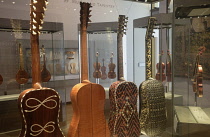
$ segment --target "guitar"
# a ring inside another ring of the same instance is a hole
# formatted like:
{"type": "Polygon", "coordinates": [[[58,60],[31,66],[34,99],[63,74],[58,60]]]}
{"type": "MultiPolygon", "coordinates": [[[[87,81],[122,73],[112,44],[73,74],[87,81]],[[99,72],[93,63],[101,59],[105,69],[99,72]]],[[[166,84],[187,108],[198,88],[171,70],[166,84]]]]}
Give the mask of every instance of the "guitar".
{"type": "Polygon", "coordinates": [[[171,82],[172,80],[172,72],[171,68],[172,70],[171,65],[171,59],[170,52],[168,49],[167,54],[166,66],[166,70],[167,82],[171,82]]]}
{"type": "Polygon", "coordinates": [[[113,62],[113,57],[114,55],[112,51],[111,55],[109,67],[108,77],[111,79],[117,78],[116,77],[116,73],[114,71],[116,66],[113,62]]]}
{"type": "Polygon", "coordinates": [[[94,67],[95,71],[93,73],[93,77],[96,78],[101,78],[100,64],[98,61],[98,57],[99,53],[97,51],[96,56],[96,62],[94,63],[94,67]]]}
{"type": "Polygon", "coordinates": [[[41,81],[43,82],[47,82],[51,79],[51,75],[49,71],[47,70],[46,65],[46,61],[45,52],[44,45],[42,45],[43,61],[44,62],[43,67],[41,71],[41,81]]]}
{"type": "Polygon", "coordinates": [[[81,43],[80,52],[81,58],[81,80],[82,82],[74,86],[71,91],[70,96],[72,104],[73,110],[73,114],[68,133],[68,137],[110,137],[105,118],[104,114],[105,92],[104,88],[100,85],[99,84],[91,83],[88,79],[88,73],[87,40],[87,28],[89,20],[90,15],[90,7],[92,7],[90,3],[80,2],[80,8],[81,6],[80,15],[80,19],[81,23],[80,27],[81,39],[80,37],[81,43]]]}
{"type": "Polygon", "coordinates": [[[24,64],[23,53],[21,44],[19,42],[19,54],[20,58],[19,56],[20,60],[20,64],[19,69],[16,75],[16,81],[20,84],[26,84],[28,82],[29,76],[29,75],[24,68],[24,64]]]}
{"type": "Polygon", "coordinates": [[[156,79],[158,80],[165,81],[166,80],[166,76],[164,72],[165,68],[165,65],[162,61],[162,57],[161,57],[163,54],[163,50],[159,57],[159,63],[156,64],[157,71],[156,75],[156,79]]]}
{"type": "Polygon", "coordinates": [[[203,69],[201,64],[200,66],[200,57],[203,53],[204,51],[205,53],[206,48],[204,47],[200,47],[199,50],[199,52],[196,57],[196,59],[193,75],[193,85],[192,83],[193,87],[193,90],[198,97],[203,97],[203,78],[202,73],[203,75],[203,69]]]}
{"type": "Polygon", "coordinates": [[[32,84],[33,88],[22,91],[18,99],[18,106],[20,111],[22,122],[22,128],[19,137],[65,137],[61,131],[59,124],[58,124],[60,104],[61,103],[60,98],[57,92],[53,89],[49,88],[45,88],[40,85],[41,79],[40,66],[39,43],[39,32],[43,23],[43,18],[45,9],[48,2],[45,0],[31,0],[30,9],[31,22],[30,26],[31,34],[31,42],[32,64],[32,84]]]}
{"type": "Polygon", "coordinates": [[[137,90],[137,86],[132,82],[126,81],[124,80],[123,69],[123,44],[122,42],[123,34],[125,34],[125,27],[127,23],[125,15],[119,15],[119,24],[117,38],[117,49],[118,55],[117,59],[118,65],[118,81],[117,81],[113,83],[112,84],[109,89],[110,109],[110,116],[108,126],[109,124],[109,129],[111,133],[111,136],[122,137],[139,137],[140,135],[140,125],[139,116],[137,110],[137,94],[138,96],[137,90]]]}
{"type": "MultiPolygon", "coordinates": [[[[139,111],[140,109],[139,115],[140,113],[140,123],[141,131],[142,133],[147,135],[148,136],[159,136],[165,131],[166,127],[166,120],[167,122],[166,115],[166,105],[165,100],[164,87],[161,81],[151,78],[152,71],[151,66],[152,57],[151,50],[153,33],[153,29],[156,22],[156,18],[154,17],[150,17],[148,23],[147,30],[145,38],[146,54],[145,52],[146,58],[146,68],[147,66],[146,73],[146,80],[141,83],[139,89],[139,98],[141,99],[139,102],[140,106],[139,111]]],[[[163,61],[159,61],[159,63],[161,62],[163,61]]]]}
{"type": "Polygon", "coordinates": [[[70,73],[72,74],[76,74],[77,70],[76,72],[76,63],[72,63],[70,64],[71,68],[70,73]]]}
{"type": "Polygon", "coordinates": [[[106,69],[105,65],[104,67],[104,61],[106,60],[102,59],[103,63],[103,66],[101,68],[102,74],[101,79],[104,80],[107,78],[106,69]]]}

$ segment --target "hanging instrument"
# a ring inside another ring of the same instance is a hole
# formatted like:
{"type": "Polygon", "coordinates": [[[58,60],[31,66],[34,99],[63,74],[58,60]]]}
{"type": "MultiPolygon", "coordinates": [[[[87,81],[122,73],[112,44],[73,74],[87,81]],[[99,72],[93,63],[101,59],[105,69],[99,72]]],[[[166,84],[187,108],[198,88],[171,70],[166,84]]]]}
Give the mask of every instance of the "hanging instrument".
{"type": "Polygon", "coordinates": [[[140,131],[139,116],[137,110],[137,102],[138,90],[136,85],[132,82],[127,81],[124,79],[123,68],[123,36],[125,33],[125,28],[127,25],[127,20],[128,18],[123,15],[119,15],[119,19],[118,23],[119,23],[117,38],[117,55],[118,69],[118,81],[117,81],[113,83],[112,84],[109,89],[110,109],[110,113],[109,124],[108,122],[110,132],[112,137],[139,137],[140,135],[140,131]]]}
{"type": "Polygon", "coordinates": [[[19,137],[64,137],[63,133],[62,133],[59,125],[59,121],[60,103],[61,103],[60,98],[58,94],[54,89],[42,87],[40,83],[41,81],[40,65],[39,38],[39,34],[43,23],[44,13],[45,9],[46,11],[47,0],[31,0],[30,9],[31,22],[30,26],[31,34],[31,42],[32,64],[32,88],[22,91],[18,99],[18,106],[20,111],[22,122],[22,128],[19,137]]]}
{"type": "Polygon", "coordinates": [[[22,45],[19,43],[18,47],[19,45],[19,53],[20,63],[19,61],[20,64],[19,69],[16,75],[16,81],[20,84],[26,84],[28,82],[29,76],[29,75],[24,68],[24,61],[22,45]]]}
{"type": "Polygon", "coordinates": [[[42,45],[42,49],[43,61],[44,65],[43,63],[43,67],[41,71],[41,81],[43,82],[47,82],[51,79],[51,75],[49,71],[47,70],[46,65],[46,59],[44,45],[42,45]]]}
{"type": "Polygon", "coordinates": [[[105,92],[104,88],[100,85],[99,84],[91,83],[88,79],[88,66],[87,39],[87,32],[88,22],[90,22],[90,8],[92,7],[90,3],[80,2],[80,8],[81,6],[80,15],[80,22],[81,20],[80,28],[81,38],[80,36],[81,43],[80,47],[81,63],[81,83],[78,84],[73,87],[70,94],[73,110],[73,114],[70,125],[68,133],[68,137],[109,137],[109,133],[106,122],[104,114],[105,92]]]}
{"type": "Polygon", "coordinates": [[[104,66],[104,61],[105,61],[103,57],[102,62],[103,60],[103,66],[101,68],[102,74],[101,79],[104,80],[107,78],[106,69],[105,64],[104,66]]]}
{"type": "Polygon", "coordinates": [[[165,81],[166,80],[166,76],[164,72],[165,68],[165,65],[162,61],[163,50],[159,57],[159,63],[156,64],[157,71],[156,75],[156,79],[161,81],[165,81]]]}
{"type": "Polygon", "coordinates": [[[93,73],[93,77],[96,78],[101,78],[101,74],[102,76],[100,69],[101,67],[99,61],[98,63],[98,58],[99,54],[97,51],[96,56],[96,61],[93,66],[94,66],[95,71],[93,73]]]}
{"type": "Polygon", "coordinates": [[[116,74],[115,71],[114,71],[116,66],[113,62],[113,57],[114,55],[112,51],[111,55],[109,67],[108,77],[111,79],[112,79],[116,78],[116,74]]]}
{"type": "Polygon", "coordinates": [[[171,59],[171,55],[169,50],[167,50],[167,54],[166,67],[166,72],[167,82],[171,82],[172,80],[172,66],[171,68],[172,64],[171,59]]]}

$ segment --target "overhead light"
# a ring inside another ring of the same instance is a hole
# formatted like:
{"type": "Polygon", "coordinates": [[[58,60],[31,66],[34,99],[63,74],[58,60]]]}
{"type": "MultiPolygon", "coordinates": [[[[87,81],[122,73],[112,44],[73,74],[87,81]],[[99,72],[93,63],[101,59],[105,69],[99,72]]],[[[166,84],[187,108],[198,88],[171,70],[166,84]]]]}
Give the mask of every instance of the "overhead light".
{"type": "Polygon", "coordinates": [[[112,10],[109,11],[112,12],[112,10]]]}
{"type": "Polygon", "coordinates": [[[13,4],[15,4],[14,0],[12,3],[13,4]]]}
{"type": "Polygon", "coordinates": [[[2,4],[4,1],[5,0],[1,0],[2,4]]]}
{"type": "Polygon", "coordinates": [[[73,10],[76,11],[76,9],[73,10]]]}

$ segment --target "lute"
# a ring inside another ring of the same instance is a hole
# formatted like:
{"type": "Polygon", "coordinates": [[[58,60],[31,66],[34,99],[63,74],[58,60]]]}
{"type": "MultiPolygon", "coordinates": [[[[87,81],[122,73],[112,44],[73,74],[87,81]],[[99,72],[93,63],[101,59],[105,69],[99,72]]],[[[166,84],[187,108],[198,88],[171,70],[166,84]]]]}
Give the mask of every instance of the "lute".
{"type": "Polygon", "coordinates": [[[44,45],[42,45],[42,49],[43,61],[43,67],[41,71],[41,81],[43,82],[47,82],[51,79],[51,75],[49,71],[47,70],[46,65],[46,59],[44,45]]]}
{"type": "Polygon", "coordinates": [[[118,66],[118,81],[117,81],[113,83],[112,84],[109,89],[110,109],[110,113],[109,124],[108,122],[110,132],[112,137],[139,137],[140,135],[140,127],[139,116],[137,110],[137,99],[138,93],[137,86],[132,82],[127,81],[124,79],[123,70],[123,45],[122,40],[125,33],[125,29],[127,22],[127,17],[124,16],[126,15],[119,15],[119,19],[118,22],[119,22],[117,38],[117,50],[118,54],[117,58],[118,66]]]}
{"type": "Polygon", "coordinates": [[[88,69],[87,38],[87,28],[89,20],[90,14],[90,8],[92,7],[90,3],[80,2],[81,9],[80,12],[80,22],[81,20],[80,29],[80,37],[81,43],[80,47],[81,63],[81,83],[78,84],[73,87],[70,94],[73,110],[73,114],[69,129],[68,136],[69,137],[109,137],[109,133],[106,122],[104,114],[105,92],[104,88],[100,85],[99,84],[91,83],[88,79],[88,69]]]}
{"type": "Polygon", "coordinates": [[[60,98],[58,94],[54,89],[42,87],[40,83],[41,82],[40,67],[39,43],[39,34],[43,23],[44,11],[46,10],[47,0],[31,0],[30,8],[31,24],[30,22],[31,38],[30,36],[31,42],[32,64],[32,88],[22,91],[18,99],[18,106],[20,111],[22,122],[22,128],[19,137],[65,137],[61,131],[60,127],[58,123],[59,122],[59,118],[60,102],[61,104],[60,98]]]}
{"type": "Polygon", "coordinates": [[[16,81],[20,84],[26,84],[28,82],[29,76],[29,75],[24,68],[24,61],[22,45],[19,43],[18,47],[19,45],[19,55],[20,61],[19,62],[20,66],[18,71],[16,75],[16,81]]]}

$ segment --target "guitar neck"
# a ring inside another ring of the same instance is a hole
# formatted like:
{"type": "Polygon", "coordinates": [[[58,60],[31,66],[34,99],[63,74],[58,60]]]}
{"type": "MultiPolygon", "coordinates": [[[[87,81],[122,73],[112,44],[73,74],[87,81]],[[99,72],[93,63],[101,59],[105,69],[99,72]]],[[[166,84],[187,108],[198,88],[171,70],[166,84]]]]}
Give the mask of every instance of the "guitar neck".
{"type": "Polygon", "coordinates": [[[117,53],[117,58],[118,62],[117,60],[118,64],[118,80],[122,80],[120,79],[124,78],[123,65],[123,41],[122,43],[123,38],[123,34],[122,33],[118,33],[117,38],[117,51],[118,55],[117,53]]]}
{"type": "Polygon", "coordinates": [[[88,62],[87,58],[88,60],[87,51],[87,32],[86,27],[82,27],[81,30],[81,81],[86,80],[88,80],[88,62]]]}
{"type": "Polygon", "coordinates": [[[34,86],[36,82],[40,83],[41,81],[40,65],[40,60],[39,45],[39,35],[32,35],[31,33],[31,45],[32,61],[32,85],[34,86]]]}
{"type": "Polygon", "coordinates": [[[19,55],[20,63],[19,61],[20,65],[19,63],[20,67],[19,69],[22,70],[24,69],[24,64],[23,53],[22,48],[20,43],[19,46],[19,55]]]}

